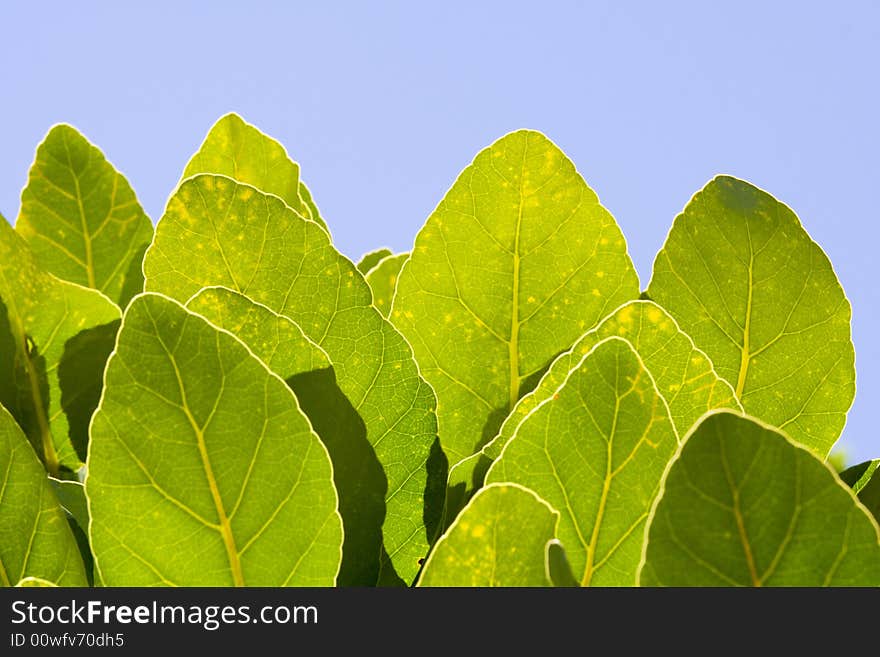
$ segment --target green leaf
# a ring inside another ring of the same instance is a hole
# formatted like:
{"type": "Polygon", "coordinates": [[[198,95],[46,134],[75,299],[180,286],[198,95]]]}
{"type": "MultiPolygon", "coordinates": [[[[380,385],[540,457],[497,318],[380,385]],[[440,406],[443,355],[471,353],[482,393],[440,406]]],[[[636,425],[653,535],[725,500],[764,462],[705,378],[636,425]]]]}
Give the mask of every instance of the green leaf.
{"type": "Polygon", "coordinates": [[[55,495],[63,509],[74,519],[77,524],[84,532],[88,532],[89,522],[89,513],[83,484],[79,481],[65,480],[60,480],[53,477],[48,477],[55,495]]]}
{"type": "Polygon", "coordinates": [[[827,465],[776,429],[729,411],[712,411],[686,438],[664,477],[664,489],[652,511],[640,580],[643,586],[880,586],[880,537],[876,523],[856,501],[854,496],[827,465]]]}
{"type": "Polygon", "coordinates": [[[383,535],[390,562],[383,559],[378,581],[387,583],[397,577],[411,584],[439,528],[446,474],[443,461],[435,445],[437,432],[434,394],[421,377],[408,344],[372,305],[370,289],[353,264],[333,248],[327,234],[312,222],[304,220],[278,199],[225,177],[203,175],[184,181],[169,201],[144,264],[148,288],[185,301],[204,287],[218,285],[234,289],[293,321],[329,356],[340,389],[363,420],[369,440],[387,478],[386,508],[383,535]]]}
{"type": "Polygon", "coordinates": [[[364,423],[338,385],[328,357],[322,349],[308,339],[294,322],[228,288],[214,287],[203,289],[186,304],[189,309],[202,315],[215,325],[231,332],[244,342],[270,369],[281,377],[295,393],[301,407],[330,454],[345,536],[342,561],[336,584],[343,586],[363,586],[376,583],[383,549],[382,531],[387,483],[383,468],[368,440],[364,423]]]}
{"type": "Polygon", "coordinates": [[[548,586],[544,563],[545,546],[554,537],[560,514],[531,490],[515,484],[492,484],[478,492],[444,535],[440,538],[426,562],[418,584],[422,587],[449,587],[506,586],[511,587],[548,586]]]}
{"type": "Polygon", "coordinates": [[[79,551],[64,514],[55,497],[45,472],[24,434],[10,413],[0,405],[0,505],[0,585],[8,587],[17,584],[24,578],[35,577],[50,580],[64,586],[84,586],[88,584],[79,551]]]}
{"type": "Polygon", "coordinates": [[[16,584],[16,587],[27,588],[33,587],[34,588],[39,588],[56,587],[59,585],[44,579],[36,577],[25,577],[16,584]]]}
{"type": "Polygon", "coordinates": [[[365,275],[383,259],[388,256],[392,255],[392,251],[387,248],[382,248],[365,253],[356,264],[358,271],[365,275]]]}
{"type": "Polygon", "coordinates": [[[62,279],[99,290],[121,307],[143,289],[142,257],[153,235],[153,227],[127,180],[106,159],[103,154],[72,126],[60,124],[52,128],[38,147],[26,186],[22,192],[22,204],[15,228],[32,249],[38,265],[62,279]]]}
{"type": "Polygon", "coordinates": [[[652,377],[628,342],[613,336],[597,344],[569,374],[563,385],[521,423],[487,474],[486,482],[513,482],[528,487],[562,513],[557,536],[566,548],[572,571],[583,586],[634,586],[642,550],[643,528],[669,458],[677,448],[677,437],[666,405],[652,377]]]}
{"type": "Polygon", "coordinates": [[[61,280],[47,273],[36,263],[29,247],[7,222],[0,216],[0,401],[15,417],[50,472],[57,475],[61,465],[75,473],[85,456],[88,423],[99,397],[104,363],[111,348],[120,315],[119,308],[100,292],[61,280]]]}
{"type": "Polygon", "coordinates": [[[220,118],[209,131],[201,146],[185,167],[183,178],[201,174],[221,174],[255,187],[265,193],[277,196],[300,215],[317,223],[327,231],[327,226],[319,215],[310,193],[300,179],[300,165],[291,159],[283,145],[244,120],[236,113],[229,113],[220,118]]]}
{"type": "Polygon", "coordinates": [[[560,588],[576,588],[580,586],[578,581],[573,574],[564,549],[561,543],[558,539],[553,539],[546,544],[545,549],[545,561],[546,579],[552,586],[560,588]]]}
{"type": "Polygon", "coordinates": [[[708,410],[725,407],[742,410],[732,387],[716,373],[711,362],[703,352],[696,348],[688,335],[682,331],[666,311],[651,301],[636,300],[625,304],[604,319],[598,326],[581,337],[570,350],[562,354],[555,360],[534,391],[523,397],[503,424],[498,436],[482,450],[491,459],[497,458],[521,421],[539,404],[548,398],[563,382],[572,368],[599,342],[609,337],[618,336],[626,339],[642,359],[644,364],[655,380],[658,389],[669,407],[669,413],[677,432],[682,436],[708,410]]]}
{"type": "Polygon", "coordinates": [[[502,426],[498,435],[477,454],[459,463],[450,470],[447,509],[450,515],[455,513],[474,490],[480,486],[491,462],[498,457],[520,423],[541,403],[553,395],[564,382],[570,371],[597,343],[611,336],[623,337],[633,346],[655,381],[657,388],[669,407],[669,413],[678,434],[683,435],[709,409],[726,407],[742,410],[731,386],[717,375],[711,363],[667,313],[653,302],[637,300],[625,304],[606,317],[598,326],[581,337],[570,350],[560,355],[552,364],[535,389],[521,398],[502,426]]]}
{"type": "Polygon", "coordinates": [[[855,393],[854,353],[850,328],[851,309],[827,256],[805,231],[792,210],[763,191],[743,181],[719,175],[695,195],[675,221],[664,246],[657,255],[648,294],[677,320],[680,326],[710,358],[719,374],[733,386],[745,411],[784,430],[792,438],[824,459],[839,436],[855,393]]]}
{"type": "Polygon", "coordinates": [[[853,492],[857,495],[859,500],[868,510],[879,523],[880,521],[880,459],[875,459],[852,467],[840,473],[841,480],[852,488],[853,492]]]}
{"type": "Polygon", "coordinates": [[[104,395],[93,419],[86,488],[91,514],[90,539],[101,581],[108,586],[186,585],[199,586],[328,586],[334,584],[341,557],[342,531],[329,456],[284,382],[251,353],[243,343],[167,297],[149,293],[134,298],[125,313],[116,348],[107,365],[104,395]]]}
{"type": "Polygon", "coordinates": [[[374,266],[366,275],[366,279],[372,291],[374,304],[385,317],[389,315],[399,273],[409,256],[408,252],[387,256],[374,266]]]}
{"type": "Polygon", "coordinates": [[[616,306],[639,295],[638,280],[619,227],[561,150],[540,133],[523,130],[509,134],[478,154],[471,165],[465,168],[416,237],[412,254],[399,275],[391,318],[412,345],[424,376],[436,391],[443,449],[452,465],[474,453],[495,435],[504,417],[552,360],[616,306]]]}

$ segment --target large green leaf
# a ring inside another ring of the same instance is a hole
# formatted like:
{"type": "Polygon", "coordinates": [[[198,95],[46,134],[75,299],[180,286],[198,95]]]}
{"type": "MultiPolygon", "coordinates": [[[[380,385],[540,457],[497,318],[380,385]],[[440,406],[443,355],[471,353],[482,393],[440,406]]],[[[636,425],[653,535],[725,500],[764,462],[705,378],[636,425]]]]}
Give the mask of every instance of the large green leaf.
{"type": "Polygon", "coordinates": [[[679,435],[684,435],[697,419],[710,409],[724,407],[742,410],[731,386],[717,375],[708,359],[678,327],[673,319],[661,308],[651,301],[637,300],[626,303],[608,316],[594,329],[582,336],[570,350],[560,355],[552,364],[535,389],[521,398],[500,429],[499,434],[478,453],[459,463],[450,470],[446,517],[453,515],[474,489],[479,487],[491,462],[498,457],[518,426],[530,412],[552,395],[565,380],[572,368],[600,341],[612,336],[620,336],[630,342],[655,380],[658,390],[667,403],[672,421],[679,435]]]}
{"type": "Polygon", "coordinates": [[[64,514],[55,497],[44,469],[17,423],[8,411],[0,405],[0,500],[0,586],[12,586],[29,577],[46,579],[64,586],[84,586],[88,583],[77,545],[64,514]]]}
{"type": "Polygon", "coordinates": [[[880,523],[880,459],[874,459],[849,468],[840,473],[841,480],[851,487],[861,503],[870,511],[876,520],[880,523]]]}
{"type": "Polygon", "coordinates": [[[401,269],[409,256],[408,252],[391,255],[384,258],[371,269],[366,275],[366,279],[372,291],[374,304],[384,316],[388,317],[396,287],[396,283],[401,269]]]}
{"type": "Polygon", "coordinates": [[[377,581],[383,545],[382,537],[387,481],[381,464],[367,438],[364,422],[339,388],[328,357],[320,347],[309,340],[294,322],[228,288],[212,287],[203,289],[186,304],[188,308],[202,315],[215,325],[235,334],[274,372],[282,378],[295,393],[301,407],[330,454],[345,536],[342,561],[337,581],[339,585],[369,586],[377,581]]]}
{"type": "Polygon", "coordinates": [[[452,465],[474,453],[496,434],[501,422],[550,361],[615,307],[639,295],[638,280],[619,227],[561,150],[540,133],[523,130],[508,134],[478,154],[458,178],[416,237],[412,254],[399,275],[391,318],[412,345],[422,372],[437,392],[442,446],[452,465]]]}
{"type": "Polygon", "coordinates": [[[289,388],[238,340],[167,297],[147,293],[132,300],[123,319],[116,348],[107,365],[104,394],[92,422],[86,489],[91,516],[90,539],[101,581],[107,586],[190,585],[217,586],[333,585],[339,567],[343,537],[330,459],[289,388]]]}
{"type": "Polygon", "coordinates": [[[317,212],[310,193],[300,179],[300,165],[291,159],[283,145],[244,120],[236,113],[229,113],[220,118],[211,128],[199,149],[186,166],[183,174],[184,178],[204,173],[225,175],[279,197],[289,206],[307,219],[311,219],[327,230],[327,226],[317,212]]]}
{"type": "Polygon", "coordinates": [[[439,540],[426,562],[418,585],[423,587],[532,586],[545,586],[549,584],[545,567],[545,547],[554,537],[560,514],[532,491],[519,485],[506,483],[490,485],[478,492],[448,530],[439,540]]]}
{"type": "Polygon", "coordinates": [[[650,373],[627,341],[613,336],[597,344],[568,375],[556,392],[537,408],[519,426],[487,474],[486,482],[516,482],[531,489],[562,513],[557,536],[564,546],[573,572],[583,586],[634,586],[642,550],[643,528],[669,458],[677,449],[677,436],[666,405],[650,373]]]}
{"type": "Polygon", "coordinates": [[[718,373],[733,385],[745,411],[786,431],[790,436],[824,459],[839,436],[855,393],[854,353],[850,328],[851,309],[826,254],[810,238],[791,209],[758,188],[735,178],[719,175],[695,195],[675,221],[664,246],[657,255],[648,294],[673,315],[681,327],[712,360],[718,373]]]}
{"type": "Polygon", "coordinates": [[[85,457],[88,423],[98,400],[102,379],[103,366],[110,351],[120,315],[119,308],[100,292],[61,280],[46,272],[36,263],[29,247],[5,220],[0,216],[0,401],[15,417],[50,472],[57,475],[61,465],[75,472],[85,457]]]}
{"type": "Polygon", "coordinates": [[[356,264],[357,269],[363,274],[365,275],[383,259],[393,254],[391,250],[383,247],[363,254],[356,264]]]}
{"type": "Polygon", "coordinates": [[[880,586],[880,538],[877,525],[828,466],[776,429],[729,411],[714,411],[689,434],[667,471],[661,493],[651,515],[640,583],[652,586],[880,586]]]}
{"type": "Polygon", "coordinates": [[[277,198],[222,176],[202,175],[184,181],[169,201],[144,264],[147,288],[186,301],[203,287],[219,285],[236,290],[295,322],[329,357],[340,389],[363,420],[369,442],[383,468],[387,482],[384,546],[391,561],[383,560],[379,577],[382,582],[394,581],[394,573],[410,584],[439,527],[446,473],[435,443],[437,432],[434,394],[421,377],[407,342],[372,305],[369,287],[351,262],[334,249],[325,231],[312,222],[303,219],[277,198]]]}
{"type": "Polygon", "coordinates": [[[101,291],[121,307],[143,289],[142,257],[153,235],[153,227],[125,177],[117,171],[98,149],[73,127],[61,123],[53,127],[39,146],[24,189],[16,229],[30,246],[40,266],[60,278],[101,291]]]}

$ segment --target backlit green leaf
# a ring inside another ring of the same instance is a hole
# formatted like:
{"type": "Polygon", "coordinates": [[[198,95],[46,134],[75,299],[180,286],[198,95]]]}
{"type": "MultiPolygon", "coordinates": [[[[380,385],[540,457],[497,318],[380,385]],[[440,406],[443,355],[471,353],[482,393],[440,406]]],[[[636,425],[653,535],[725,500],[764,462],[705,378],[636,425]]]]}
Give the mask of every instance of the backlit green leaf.
{"type": "Polygon", "coordinates": [[[546,544],[545,549],[545,568],[547,581],[550,585],[561,588],[576,588],[580,586],[578,580],[574,577],[563,546],[558,539],[553,539],[546,544]]]}
{"type": "Polygon", "coordinates": [[[46,579],[64,586],[84,586],[88,584],[79,551],[64,514],[55,497],[44,469],[17,423],[8,411],[0,405],[0,586],[12,586],[29,577],[46,579]]]}
{"type": "Polygon", "coordinates": [[[519,426],[485,477],[487,482],[514,482],[529,488],[562,513],[557,536],[565,547],[572,570],[582,586],[634,586],[642,549],[644,526],[667,463],[677,446],[677,438],[667,407],[647,369],[629,343],[613,336],[597,344],[570,373],[555,393],[535,409],[519,426]]]}
{"type": "Polygon", "coordinates": [[[852,467],[840,473],[841,480],[852,488],[853,492],[857,495],[859,500],[872,514],[876,520],[880,523],[880,459],[875,459],[852,467]]]}
{"type": "Polygon", "coordinates": [[[17,583],[15,587],[28,588],[46,588],[57,587],[58,585],[45,579],[34,577],[26,577],[17,583]]]}
{"type": "Polygon", "coordinates": [[[478,492],[448,530],[440,539],[429,557],[419,580],[419,587],[447,587],[506,586],[519,587],[548,585],[545,569],[545,546],[554,537],[560,514],[533,492],[517,484],[492,484],[478,492]]]}
{"type": "Polygon", "coordinates": [[[78,481],[66,480],[60,480],[53,477],[48,477],[55,495],[63,509],[74,519],[77,524],[84,532],[88,532],[89,521],[88,520],[89,516],[84,487],[82,483],[78,481]]]}
{"type": "Polygon", "coordinates": [[[103,366],[110,351],[120,315],[119,308],[100,292],[59,279],[47,273],[36,263],[29,247],[7,222],[0,216],[0,401],[13,415],[52,474],[58,474],[60,465],[76,472],[85,456],[88,424],[100,394],[103,366]]]}
{"type": "Polygon", "coordinates": [[[640,582],[650,586],[880,586],[880,538],[876,524],[828,466],[774,428],[728,411],[716,411],[704,419],[687,437],[665,475],[663,489],[652,512],[640,582]]]}
{"type": "Polygon", "coordinates": [[[366,279],[372,291],[374,304],[385,317],[389,315],[399,273],[403,265],[409,257],[409,253],[390,255],[379,262],[366,274],[366,279]]]}
{"type": "Polygon", "coordinates": [[[671,419],[679,435],[684,435],[696,420],[710,409],[725,407],[742,410],[731,386],[717,375],[708,359],[678,327],[673,319],[661,308],[652,302],[636,300],[625,304],[609,315],[593,330],[582,336],[570,350],[560,355],[552,364],[535,389],[521,398],[510,415],[505,419],[498,436],[485,446],[481,452],[461,462],[450,470],[449,481],[448,514],[454,513],[475,488],[479,487],[491,461],[497,458],[519,424],[538,405],[552,395],[565,380],[570,370],[600,341],[612,336],[624,337],[633,346],[654,379],[658,389],[668,405],[671,419]]]}
{"type": "Polygon", "coordinates": [[[38,147],[26,186],[22,192],[22,204],[15,228],[30,246],[39,265],[59,278],[101,291],[121,307],[143,289],[142,257],[153,235],[153,227],[124,176],[109,163],[101,152],[73,127],[61,123],[53,127],[38,147]]]}
{"type": "Polygon", "coordinates": [[[294,322],[228,288],[212,287],[201,291],[186,304],[188,308],[202,315],[215,325],[236,335],[295,392],[301,408],[326,447],[333,463],[335,485],[339,496],[339,507],[345,534],[342,563],[337,581],[339,585],[369,586],[377,581],[383,546],[382,533],[387,482],[382,466],[368,440],[364,423],[338,385],[328,357],[322,349],[308,339],[294,322]]]}
{"type": "Polygon", "coordinates": [[[215,586],[328,586],[334,584],[341,557],[342,531],[329,456],[287,386],[230,333],[218,329],[174,301],[158,294],[136,296],[126,311],[116,348],[107,365],[105,390],[92,424],[86,489],[91,515],[90,538],[101,580],[107,586],[192,585],[215,586]]]}
{"type": "Polygon", "coordinates": [[[618,305],[639,295],[637,276],[617,224],[562,151],[540,133],[523,130],[509,134],[481,152],[460,175],[417,236],[411,256],[399,275],[391,318],[412,345],[423,374],[436,391],[442,445],[452,465],[474,453],[495,435],[504,418],[551,360],[618,305]]]}
{"type": "Polygon", "coordinates": [[[326,230],[327,226],[318,214],[310,193],[300,179],[300,165],[291,159],[283,145],[246,122],[238,114],[230,113],[220,118],[211,128],[199,149],[185,167],[183,178],[204,173],[224,175],[257,188],[266,193],[280,197],[286,204],[303,216],[316,222],[326,230]]]}
{"type": "Polygon", "coordinates": [[[387,248],[382,248],[365,253],[356,264],[357,269],[363,274],[365,275],[385,257],[392,255],[392,251],[387,248]]]}
{"type": "Polygon", "coordinates": [[[351,262],[334,249],[325,231],[312,222],[303,219],[277,198],[222,176],[202,175],[184,181],[169,201],[144,262],[148,288],[185,301],[205,286],[223,286],[236,290],[295,322],[329,356],[339,386],[365,424],[367,439],[383,469],[387,484],[385,519],[383,527],[384,545],[391,562],[383,559],[378,581],[395,582],[394,574],[410,584],[439,527],[446,473],[435,443],[437,434],[434,394],[420,375],[408,344],[372,305],[369,287],[351,262]]]}
{"type": "Polygon", "coordinates": [[[735,178],[719,175],[695,195],[675,221],[664,246],[657,255],[648,294],[677,320],[680,326],[710,358],[719,374],[733,386],[745,411],[784,430],[791,437],[824,459],[839,436],[855,393],[854,353],[850,328],[851,307],[825,253],[810,238],[791,209],[758,188],[735,178]]]}

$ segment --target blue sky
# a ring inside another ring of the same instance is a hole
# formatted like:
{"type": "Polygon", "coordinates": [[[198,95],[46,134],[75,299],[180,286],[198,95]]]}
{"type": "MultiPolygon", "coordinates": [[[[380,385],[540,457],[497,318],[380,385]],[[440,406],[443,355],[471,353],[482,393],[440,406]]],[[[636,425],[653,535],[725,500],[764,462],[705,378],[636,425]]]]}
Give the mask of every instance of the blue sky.
{"type": "Polygon", "coordinates": [[[297,159],[341,250],[352,258],[381,244],[403,251],[456,176],[476,152],[510,130],[525,127],[542,130],[566,152],[621,225],[644,287],[672,220],[694,192],[720,171],[749,180],[790,205],[832,260],[853,307],[858,376],[857,397],[840,445],[852,462],[880,456],[880,438],[870,415],[880,395],[880,290],[869,273],[877,267],[878,224],[877,191],[880,187],[880,3],[870,2],[545,2],[342,3],[338,2],[13,2],[0,4],[0,211],[12,222],[35,147],[53,122],[71,122],[87,135],[131,181],[148,213],[156,221],[187,160],[218,116],[233,110],[280,140],[297,159]]]}

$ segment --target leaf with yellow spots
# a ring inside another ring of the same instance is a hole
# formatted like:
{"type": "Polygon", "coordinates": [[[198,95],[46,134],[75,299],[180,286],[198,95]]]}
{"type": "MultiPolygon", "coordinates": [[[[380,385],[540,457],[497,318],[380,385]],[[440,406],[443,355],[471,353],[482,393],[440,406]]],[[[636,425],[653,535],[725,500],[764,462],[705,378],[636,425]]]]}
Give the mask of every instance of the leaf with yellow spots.
{"type": "Polygon", "coordinates": [[[789,439],[785,434],[754,419],[727,411],[714,411],[692,430],[671,462],[646,530],[646,547],[640,570],[640,584],[648,586],[880,586],[880,536],[877,525],[838,476],[812,453],[789,439]]]}
{"type": "Polygon", "coordinates": [[[205,173],[225,175],[280,198],[290,207],[305,218],[313,220],[326,230],[327,226],[321,217],[309,191],[300,178],[300,165],[291,159],[283,145],[244,120],[238,114],[230,113],[223,116],[212,126],[199,149],[192,157],[184,169],[183,178],[205,173]]]}
{"type": "Polygon", "coordinates": [[[143,289],[142,258],[153,234],[153,226],[124,176],[116,170],[100,151],[72,126],[61,124],[53,127],[37,148],[35,160],[30,170],[15,228],[32,249],[37,262],[42,268],[64,280],[99,290],[122,308],[143,289]]]}
{"type": "Polygon", "coordinates": [[[549,585],[545,568],[545,548],[554,537],[560,514],[532,491],[519,485],[506,483],[490,485],[478,492],[448,530],[440,539],[425,564],[418,586],[425,587],[543,587],[549,585]]]}
{"type": "Polygon", "coordinates": [[[678,434],[683,435],[706,411],[716,408],[741,409],[731,386],[718,376],[709,360],[678,327],[671,316],[653,302],[637,300],[626,303],[608,316],[594,329],[583,335],[570,350],[560,355],[552,364],[533,391],[523,396],[503,423],[498,435],[477,454],[461,462],[450,470],[446,517],[452,517],[475,489],[480,486],[488,466],[498,457],[520,423],[541,403],[554,394],[573,368],[598,342],[612,336],[624,338],[633,346],[656,382],[658,390],[667,403],[672,421],[678,434]]]}
{"type": "Polygon", "coordinates": [[[541,133],[523,130],[509,134],[479,153],[451,187],[415,239],[413,252],[398,277],[391,318],[411,343],[423,374],[436,391],[442,446],[452,465],[474,453],[495,435],[503,419],[553,359],[615,307],[639,295],[638,279],[619,227],[562,151],[541,133]]]}
{"type": "Polygon", "coordinates": [[[37,578],[49,580],[63,586],[87,586],[88,582],[77,544],[44,470],[16,421],[4,407],[0,407],[0,500],[0,586],[7,587],[17,585],[23,580],[37,578]]]}
{"type": "Polygon", "coordinates": [[[385,247],[365,253],[356,264],[358,271],[365,275],[383,259],[393,254],[391,250],[385,247]]]}
{"type": "Polygon", "coordinates": [[[339,586],[368,586],[377,582],[383,548],[382,528],[385,515],[385,497],[388,486],[384,470],[367,438],[364,422],[339,387],[328,356],[320,347],[308,339],[294,322],[234,291],[223,287],[210,287],[202,290],[187,302],[187,308],[203,316],[216,326],[234,334],[294,391],[300,406],[328,451],[333,465],[334,482],[339,496],[339,508],[344,530],[343,556],[337,581],[339,586]]]}
{"type": "Polygon", "coordinates": [[[120,315],[119,308],[99,291],[62,280],[44,271],[36,262],[30,248],[5,220],[0,216],[0,401],[16,419],[50,473],[57,476],[62,466],[71,471],[78,470],[86,455],[88,424],[100,394],[104,364],[111,350],[120,315]]]}
{"type": "Polygon", "coordinates": [[[733,387],[745,411],[784,430],[791,437],[824,459],[838,438],[855,394],[854,348],[851,337],[851,307],[826,255],[807,233],[792,210],[763,191],[741,180],[719,175],[698,192],[676,218],[665,244],[655,259],[652,279],[647,291],[651,299],[664,307],[712,360],[716,369],[733,387]]]}
{"type": "Polygon", "coordinates": [[[165,296],[147,293],[133,299],[124,316],[115,351],[107,364],[105,389],[92,423],[86,489],[91,517],[90,540],[101,581],[108,586],[194,585],[198,586],[332,586],[337,579],[343,538],[330,457],[285,382],[266,367],[240,340],[165,296]]]}
{"type": "MultiPolygon", "coordinates": [[[[366,275],[366,279],[371,289],[373,296],[373,303],[385,318],[389,316],[399,273],[409,256],[408,251],[400,254],[389,255],[377,263],[366,275]]],[[[448,321],[452,321],[451,313],[448,317],[448,321]]]]}
{"type": "Polygon", "coordinates": [[[529,488],[561,513],[557,536],[564,546],[574,575],[582,586],[634,586],[641,555],[645,523],[668,461],[677,448],[677,437],[666,406],[649,371],[628,342],[615,336],[600,342],[570,371],[564,383],[517,427],[516,431],[486,475],[486,483],[513,482],[529,488]]]}
{"type": "Polygon", "coordinates": [[[446,474],[443,461],[435,443],[438,437],[434,394],[420,376],[410,346],[373,305],[369,285],[351,262],[334,249],[326,232],[313,222],[303,219],[280,199],[223,176],[200,175],[184,181],[170,199],[144,263],[147,288],[185,302],[204,287],[223,286],[235,290],[296,323],[305,335],[325,351],[335,372],[336,382],[363,422],[370,447],[380,463],[387,483],[383,530],[385,557],[380,556],[379,583],[412,582],[439,528],[446,474]]]}

